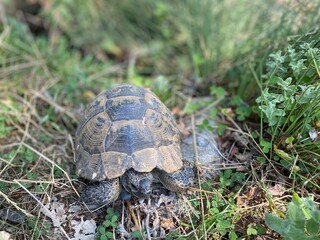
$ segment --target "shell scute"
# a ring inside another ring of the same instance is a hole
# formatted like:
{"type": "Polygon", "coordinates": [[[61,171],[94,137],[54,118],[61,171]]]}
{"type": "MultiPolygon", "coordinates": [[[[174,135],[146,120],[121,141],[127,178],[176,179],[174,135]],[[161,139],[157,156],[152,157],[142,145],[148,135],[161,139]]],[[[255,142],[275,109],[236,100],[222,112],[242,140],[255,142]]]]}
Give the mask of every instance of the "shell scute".
{"type": "Polygon", "coordinates": [[[106,110],[109,114],[110,117],[112,121],[131,120],[138,119],[142,119],[146,109],[146,104],[140,98],[133,96],[125,96],[127,97],[121,96],[123,97],[118,97],[110,99],[107,100],[106,105],[106,110]]]}

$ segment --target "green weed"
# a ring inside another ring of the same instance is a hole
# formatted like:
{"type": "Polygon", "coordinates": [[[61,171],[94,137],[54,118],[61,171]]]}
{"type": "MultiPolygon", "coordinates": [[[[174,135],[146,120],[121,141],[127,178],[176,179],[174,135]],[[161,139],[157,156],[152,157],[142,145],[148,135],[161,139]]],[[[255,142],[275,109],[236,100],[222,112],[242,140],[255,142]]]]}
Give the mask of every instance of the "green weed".
{"type": "Polygon", "coordinates": [[[237,96],[236,96],[232,98],[230,103],[231,105],[232,106],[236,108],[236,112],[237,120],[241,122],[245,120],[251,115],[252,111],[251,106],[244,101],[238,94],[237,96]]]}
{"type": "MultiPolygon", "coordinates": [[[[107,214],[103,223],[98,227],[97,232],[97,239],[101,240],[114,239],[114,235],[119,224],[119,216],[117,212],[115,212],[113,208],[108,208],[107,210],[107,214]]],[[[141,234],[139,230],[138,230],[130,232],[130,236],[134,239],[142,239],[141,234]]]]}
{"type": "Polygon", "coordinates": [[[32,234],[30,237],[30,239],[35,240],[41,238],[41,236],[43,236],[49,233],[51,228],[52,223],[48,221],[43,222],[38,220],[40,219],[38,218],[31,218],[27,220],[27,223],[28,227],[32,229],[32,234]]]}
{"type": "MultiPolygon", "coordinates": [[[[221,196],[222,195],[217,194],[217,195],[213,196],[211,200],[207,202],[208,213],[205,220],[205,224],[207,229],[207,233],[217,237],[217,236],[234,235],[235,233],[235,223],[239,217],[236,212],[234,203],[230,202],[226,202],[221,196]]],[[[222,194],[222,190],[217,191],[222,194]]]]}
{"type": "MultiPolygon", "coordinates": [[[[133,3],[129,1],[120,2],[112,0],[107,3],[101,0],[93,2],[71,0],[55,2],[51,7],[42,11],[41,16],[54,28],[59,28],[69,40],[70,45],[80,49],[88,55],[102,57],[106,55],[121,60],[128,50],[132,55],[138,59],[135,70],[137,75],[150,76],[154,72],[159,72],[163,75],[178,76],[182,73],[187,73],[195,84],[205,83],[204,86],[210,86],[212,78],[216,82],[224,78],[226,74],[230,73],[232,79],[240,80],[239,94],[243,97],[246,93],[248,85],[253,86],[249,78],[241,75],[249,72],[242,66],[252,59],[253,54],[256,60],[263,58],[266,49],[284,42],[286,37],[308,30],[317,23],[316,10],[318,6],[308,8],[306,4],[290,1],[286,5],[274,0],[259,2],[245,1],[239,2],[234,0],[222,1],[185,1],[181,2],[140,0],[133,3]],[[301,12],[312,17],[300,19],[301,12]],[[77,11],[73,8],[74,4],[78,5],[77,11]],[[236,71],[240,68],[240,76],[236,71]],[[78,24],[74,28],[74,22],[78,24]],[[145,13],[141,15],[141,10],[145,13]]],[[[229,76],[224,79],[229,82],[229,76]]]]}
{"type": "Polygon", "coordinates": [[[319,239],[320,235],[320,211],[314,201],[312,197],[304,198],[300,198],[295,192],[293,195],[292,202],[288,206],[288,211],[284,219],[269,213],[266,214],[266,222],[269,227],[279,233],[283,238],[288,240],[301,239],[319,239]]]}
{"type": "Polygon", "coordinates": [[[243,183],[246,177],[244,173],[240,172],[235,172],[229,169],[224,171],[219,174],[220,182],[220,184],[221,188],[230,187],[235,187],[235,185],[243,183]]]}
{"type": "MultiPolygon", "coordinates": [[[[34,38],[28,29],[27,25],[9,16],[4,27],[11,29],[5,39],[5,46],[0,46],[1,51],[0,60],[5,77],[14,79],[10,81],[11,89],[16,88],[19,94],[25,94],[25,89],[22,85],[24,79],[29,89],[33,89],[33,85],[40,85],[35,83],[34,74],[39,78],[47,79],[43,84],[51,82],[52,87],[47,87],[52,100],[61,99],[60,103],[64,105],[75,104],[81,102],[85,94],[88,90],[93,89],[98,92],[112,85],[114,81],[106,76],[110,74],[108,68],[112,65],[112,61],[99,61],[89,54],[83,57],[79,50],[71,48],[70,44],[66,38],[62,36],[59,37],[59,42],[53,44],[46,38],[41,36],[34,38]],[[13,71],[15,75],[11,75],[13,71]]],[[[50,120],[54,122],[50,117],[54,113],[56,116],[56,109],[47,108],[47,111],[51,111],[48,117],[43,116],[43,123],[50,120]]]]}
{"type": "Polygon", "coordinates": [[[19,121],[15,115],[14,117],[14,113],[16,112],[19,112],[21,110],[19,105],[14,103],[13,102],[13,101],[9,99],[4,99],[6,100],[0,101],[0,139],[5,137],[9,135],[10,133],[14,128],[12,125],[12,122],[19,122],[19,121]]]}
{"type": "Polygon", "coordinates": [[[270,140],[262,139],[260,145],[265,153],[273,152],[275,160],[279,159],[284,167],[301,177],[300,173],[314,174],[317,169],[317,159],[320,147],[319,142],[313,140],[309,137],[310,133],[315,126],[315,122],[320,118],[320,103],[319,64],[316,59],[320,58],[320,50],[312,43],[302,43],[300,42],[295,45],[289,45],[285,54],[283,54],[279,51],[270,55],[270,61],[267,63],[269,70],[267,74],[268,80],[265,87],[262,91],[262,95],[257,100],[263,121],[268,125],[267,131],[271,136],[270,140]],[[305,160],[310,157],[316,159],[313,163],[305,160]]]}
{"type": "Polygon", "coordinates": [[[101,224],[103,225],[99,226],[97,231],[98,233],[98,239],[102,240],[113,239],[114,237],[114,232],[116,228],[118,225],[118,221],[119,215],[115,212],[114,212],[113,208],[108,208],[107,210],[107,214],[105,217],[105,221],[101,224]]]}
{"type": "Polygon", "coordinates": [[[7,136],[11,131],[12,129],[13,131],[13,127],[7,125],[7,120],[5,116],[4,115],[0,115],[0,138],[3,138],[7,136]]]}
{"type": "MultiPolygon", "coordinates": [[[[231,189],[237,189],[243,182],[245,178],[245,174],[237,172],[230,170],[225,170],[219,174],[220,179],[219,186],[220,187],[213,189],[213,181],[209,180],[202,184],[202,189],[209,192],[213,192],[213,194],[206,194],[204,202],[205,209],[204,210],[204,224],[205,230],[201,227],[204,226],[200,223],[196,223],[197,229],[201,237],[206,237],[210,238],[219,239],[227,237],[230,239],[238,239],[238,234],[236,232],[236,224],[240,218],[240,214],[237,210],[237,207],[234,201],[236,195],[228,190],[231,189]]],[[[201,204],[197,201],[193,200],[193,196],[192,195],[190,201],[195,208],[197,209],[201,208],[201,204]]]]}

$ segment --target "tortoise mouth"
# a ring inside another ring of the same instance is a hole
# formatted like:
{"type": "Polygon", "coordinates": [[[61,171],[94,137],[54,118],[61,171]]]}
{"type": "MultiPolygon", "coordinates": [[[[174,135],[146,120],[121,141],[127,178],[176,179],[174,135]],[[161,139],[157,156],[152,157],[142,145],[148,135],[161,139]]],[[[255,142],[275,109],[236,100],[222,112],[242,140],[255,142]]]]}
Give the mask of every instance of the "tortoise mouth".
{"type": "Polygon", "coordinates": [[[153,174],[149,172],[138,172],[133,169],[129,169],[124,175],[120,177],[121,181],[121,183],[124,189],[131,194],[139,198],[144,198],[148,197],[151,193],[153,189],[153,180],[154,182],[153,174]]]}
{"type": "Polygon", "coordinates": [[[148,179],[143,179],[138,182],[138,185],[131,183],[128,190],[135,196],[139,198],[146,198],[151,194],[152,190],[152,182],[148,179]]]}
{"type": "Polygon", "coordinates": [[[152,193],[151,181],[148,179],[143,179],[139,181],[139,191],[140,191],[142,195],[146,196],[150,195],[151,191],[152,193]]]}

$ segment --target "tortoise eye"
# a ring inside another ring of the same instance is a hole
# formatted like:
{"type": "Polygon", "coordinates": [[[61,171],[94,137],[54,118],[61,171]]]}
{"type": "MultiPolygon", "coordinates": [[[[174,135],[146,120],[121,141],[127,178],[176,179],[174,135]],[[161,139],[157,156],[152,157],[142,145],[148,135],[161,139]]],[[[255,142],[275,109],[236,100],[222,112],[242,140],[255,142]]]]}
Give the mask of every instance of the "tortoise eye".
{"type": "Polygon", "coordinates": [[[136,190],[137,192],[138,188],[138,187],[131,183],[131,188],[132,190],[136,190]]]}

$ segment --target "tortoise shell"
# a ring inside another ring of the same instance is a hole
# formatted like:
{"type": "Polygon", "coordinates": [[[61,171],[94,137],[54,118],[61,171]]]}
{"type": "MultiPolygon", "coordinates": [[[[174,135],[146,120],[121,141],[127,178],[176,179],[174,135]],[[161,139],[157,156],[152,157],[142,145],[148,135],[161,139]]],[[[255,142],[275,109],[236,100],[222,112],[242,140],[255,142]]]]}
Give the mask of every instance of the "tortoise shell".
{"type": "Polygon", "coordinates": [[[180,169],[183,165],[180,148],[180,138],[177,126],[172,114],[169,110],[159,99],[156,95],[149,90],[139,87],[128,85],[121,85],[114,88],[101,92],[86,109],[76,132],[76,170],[78,175],[84,178],[98,181],[115,178],[123,175],[128,169],[132,168],[139,172],[151,172],[155,167],[170,174],[180,169]]]}

